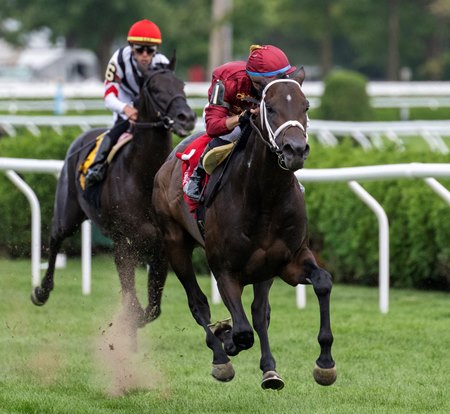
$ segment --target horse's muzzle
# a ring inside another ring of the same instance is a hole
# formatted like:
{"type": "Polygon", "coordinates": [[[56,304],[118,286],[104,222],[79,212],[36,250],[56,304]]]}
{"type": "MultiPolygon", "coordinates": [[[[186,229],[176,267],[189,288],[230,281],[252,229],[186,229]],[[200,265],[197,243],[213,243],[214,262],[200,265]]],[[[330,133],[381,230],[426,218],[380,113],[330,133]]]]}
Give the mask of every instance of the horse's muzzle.
{"type": "Polygon", "coordinates": [[[196,118],[196,114],[191,110],[185,110],[178,113],[174,120],[173,129],[176,134],[181,137],[185,137],[189,135],[191,131],[195,128],[196,118]]]}
{"type": "Polygon", "coordinates": [[[295,171],[299,169],[303,168],[304,162],[309,154],[310,148],[305,139],[300,142],[294,141],[284,144],[281,150],[282,158],[285,168],[291,171],[295,171]]]}

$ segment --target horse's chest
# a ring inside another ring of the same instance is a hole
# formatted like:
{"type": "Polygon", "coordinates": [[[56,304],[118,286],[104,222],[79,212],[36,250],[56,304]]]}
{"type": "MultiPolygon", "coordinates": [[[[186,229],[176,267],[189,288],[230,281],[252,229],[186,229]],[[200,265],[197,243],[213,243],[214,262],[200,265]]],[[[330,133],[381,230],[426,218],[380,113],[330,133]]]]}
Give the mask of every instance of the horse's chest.
{"type": "Polygon", "coordinates": [[[244,268],[247,275],[253,275],[257,274],[262,275],[267,278],[272,277],[277,274],[279,269],[291,261],[293,256],[303,243],[304,239],[304,235],[300,229],[291,227],[282,228],[280,227],[274,228],[268,227],[254,232],[241,247],[241,251],[243,255],[245,264],[244,268]]]}
{"type": "Polygon", "coordinates": [[[265,275],[268,277],[274,277],[279,267],[289,262],[292,256],[292,252],[284,242],[278,239],[272,245],[265,247],[259,247],[250,252],[245,268],[245,273],[249,275],[265,275]]]}

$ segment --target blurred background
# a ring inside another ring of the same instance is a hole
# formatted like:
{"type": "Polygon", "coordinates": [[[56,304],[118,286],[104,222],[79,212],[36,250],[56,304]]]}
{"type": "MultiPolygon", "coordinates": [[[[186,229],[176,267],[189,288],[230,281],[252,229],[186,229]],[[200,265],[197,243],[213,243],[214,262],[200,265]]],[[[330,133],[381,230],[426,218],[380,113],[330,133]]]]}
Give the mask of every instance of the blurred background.
{"type": "Polygon", "coordinates": [[[450,33],[447,29],[450,22],[450,0],[276,0],[173,0],[144,2],[139,0],[2,0],[0,7],[0,77],[64,76],[66,81],[82,78],[102,78],[105,66],[116,47],[126,44],[126,34],[132,23],[143,18],[151,19],[161,27],[163,38],[162,52],[170,56],[176,48],[179,74],[189,81],[207,81],[212,67],[231,59],[247,59],[249,46],[254,43],[273,44],[285,50],[292,62],[306,66],[309,79],[323,79],[334,67],[355,70],[374,80],[444,80],[450,77],[450,33]],[[55,62],[58,58],[73,66],[68,74],[41,72],[46,63],[55,62]]]}

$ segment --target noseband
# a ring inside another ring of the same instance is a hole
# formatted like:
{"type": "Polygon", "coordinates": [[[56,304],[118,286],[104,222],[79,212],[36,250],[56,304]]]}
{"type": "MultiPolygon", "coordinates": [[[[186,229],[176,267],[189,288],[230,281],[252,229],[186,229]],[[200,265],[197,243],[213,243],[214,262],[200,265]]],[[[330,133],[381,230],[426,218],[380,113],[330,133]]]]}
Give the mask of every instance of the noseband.
{"type": "Polygon", "coordinates": [[[164,69],[162,70],[157,70],[147,78],[145,87],[141,89],[143,89],[145,99],[150,102],[150,106],[151,106],[156,115],[157,121],[153,122],[135,122],[135,128],[154,128],[163,127],[168,130],[171,130],[175,121],[167,114],[172,104],[176,99],[180,98],[185,99],[184,95],[180,93],[173,95],[164,109],[159,102],[155,100],[150,87],[147,87],[152,77],[159,73],[163,73],[168,71],[164,69]]]}
{"type": "Polygon", "coordinates": [[[280,125],[274,132],[271,126],[268,119],[266,103],[265,101],[267,90],[274,84],[283,82],[287,83],[288,82],[297,85],[301,92],[301,85],[296,81],[292,79],[275,79],[266,85],[262,93],[262,97],[259,104],[260,108],[261,130],[254,122],[253,116],[250,118],[250,122],[253,129],[256,130],[258,136],[269,148],[273,152],[277,155],[280,167],[287,170],[284,163],[282,152],[276,142],[276,138],[280,135],[281,132],[290,127],[299,127],[306,136],[306,141],[308,141],[308,135],[303,125],[298,120],[289,120],[280,125]],[[268,133],[268,140],[265,139],[262,132],[265,128],[268,133]]]}

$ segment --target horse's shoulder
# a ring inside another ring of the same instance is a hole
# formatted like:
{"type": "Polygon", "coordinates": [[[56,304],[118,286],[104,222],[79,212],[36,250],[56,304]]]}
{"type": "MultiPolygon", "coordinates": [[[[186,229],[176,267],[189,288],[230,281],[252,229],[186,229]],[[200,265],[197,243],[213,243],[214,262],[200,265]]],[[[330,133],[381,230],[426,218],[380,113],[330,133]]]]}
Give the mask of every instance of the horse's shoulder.
{"type": "Polygon", "coordinates": [[[205,134],[204,130],[199,132],[195,133],[185,138],[177,145],[175,147],[171,152],[168,157],[167,160],[172,160],[170,159],[176,158],[176,154],[184,152],[187,147],[196,139],[200,137],[205,134]]]}

